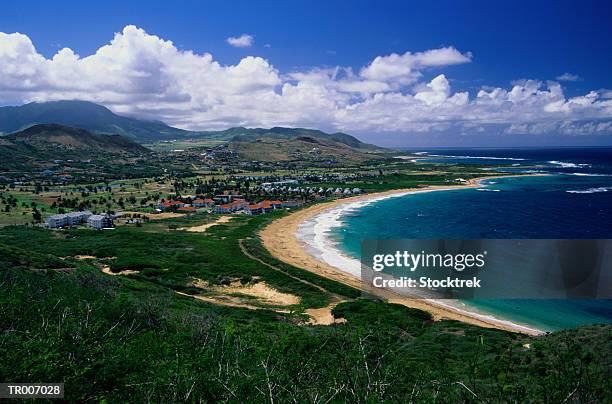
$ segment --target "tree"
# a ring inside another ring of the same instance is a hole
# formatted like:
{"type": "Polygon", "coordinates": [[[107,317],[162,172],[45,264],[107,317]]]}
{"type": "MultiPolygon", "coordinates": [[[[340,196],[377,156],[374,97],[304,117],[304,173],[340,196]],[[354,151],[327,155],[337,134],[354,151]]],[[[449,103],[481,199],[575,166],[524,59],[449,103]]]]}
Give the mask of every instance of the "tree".
{"type": "Polygon", "coordinates": [[[42,216],[40,211],[36,208],[35,207],[32,213],[33,219],[35,223],[39,223],[42,222],[42,216]]]}

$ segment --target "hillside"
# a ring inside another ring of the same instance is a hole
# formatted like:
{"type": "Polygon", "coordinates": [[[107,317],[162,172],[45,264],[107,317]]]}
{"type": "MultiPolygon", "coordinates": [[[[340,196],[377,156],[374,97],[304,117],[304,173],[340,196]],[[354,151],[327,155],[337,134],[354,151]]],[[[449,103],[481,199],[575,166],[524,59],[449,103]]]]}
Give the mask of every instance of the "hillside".
{"type": "Polygon", "coordinates": [[[30,127],[20,132],[14,133],[0,138],[0,158],[3,162],[3,166],[8,165],[12,162],[22,164],[35,164],[39,162],[56,159],[97,159],[101,157],[111,157],[134,156],[149,153],[148,149],[120,135],[107,135],[93,134],[85,130],[53,124],[45,124],[30,127]]]}
{"type": "Polygon", "coordinates": [[[91,102],[66,100],[40,103],[33,102],[20,106],[0,107],[0,134],[7,134],[22,130],[37,124],[57,124],[85,129],[91,132],[109,134],[117,134],[129,137],[141,143],[151,142],[166,139],[181,138],[191,136],[192,132],[168,126],[162,122],[141,120],[122,116],[115,114],[106,107],[91,102]]]}
{"type": "Polygon", "coordinates": [[[356,138],[350,135],[342,133],[328,133],[318,130],[299,128],[278,127],[268,128],[253,128],[235,127],[223,131],[207,132],[202,132],[202,135],[220,140],[235,141],[246,141],[266,138],[280,140],[303,140],[307,142],[312,142],[311,139],[327,141],[339,143],[354,148],[373,151],[379,150],[380,152],[381,148],[361,142],[356,138]]]}
{"type": "Polygon", "coordinates": [[[244,160],[273,161],[296,161],[303,162],[334,163],[339,162],[358,163],[381,158],[388,150],[364,143],[352,136],[342,133],[335,133],[331,134],[316,130],[297,128],[274,127],[270,129],[261,129],[233,128],[223,131],[213,133],[217,139],[225,138],[228,142],[228,147],[244,160]]]}

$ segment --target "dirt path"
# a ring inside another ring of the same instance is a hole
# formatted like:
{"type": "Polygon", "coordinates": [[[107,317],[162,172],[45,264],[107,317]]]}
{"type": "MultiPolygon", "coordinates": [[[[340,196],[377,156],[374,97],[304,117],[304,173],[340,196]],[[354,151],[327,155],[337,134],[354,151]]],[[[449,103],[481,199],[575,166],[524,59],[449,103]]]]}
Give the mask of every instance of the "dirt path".
{"type": "Polygon", "coordinates": [[[333,301],[340,301],[341,297],[331,292],[320,286],[303,279],[290,274],[284,270],[280,268],[268,263],[257,257],[251,254],[243,244],[243,239],[239,239],[239,246],[242,253],[249,258],[278,272],[280,272],[294,280],[298,281],[302,283],[313,287],[331,296],[333,301]]]}
{"type": "Polygon", "coordinates": [[[282,273],[290,278],[316,288],[330,296],[330,303],[326,306],[322,308],[315,308],[307,309],[304,311],[310,318],[307,324],[312,325],[329,325],[337,323],[343,323],[347,321],[344,319],[335,319],[332,313],[333,308],[339,304],[349,300],[329,291],[322,287],[300,278],[292,275],[283,270],[256,257],[251,254],[244,245],[242,239],[239,239],[239,245],[241,250],[244,255],[253,260],[274,270],[282,273]]]}
{"type": "Polygon", "coordinates": [[[199,226],[180,228],[177,230],[182,230],[192,232],[204,232],[208,229],[214,226],[219,224],[228,223],[234,217],[230,216],[221,216],[220,218],[213,222],[204,224],[199,226]]]}

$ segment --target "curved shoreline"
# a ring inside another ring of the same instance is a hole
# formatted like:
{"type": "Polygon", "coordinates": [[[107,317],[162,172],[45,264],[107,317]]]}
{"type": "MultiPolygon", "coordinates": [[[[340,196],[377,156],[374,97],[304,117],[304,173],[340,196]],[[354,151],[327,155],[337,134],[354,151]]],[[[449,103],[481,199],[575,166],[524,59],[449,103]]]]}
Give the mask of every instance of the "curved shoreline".
{"type": "MultiPolygon", "coordinates": [[[[291,265],[313,272],[317,274],[343,283],[363,291],[364,285],[359,277],[336,267],[332,266],[309,253],[304,242],[298,239],[298,232],[301,225],[315,216],[343,205],[358,202],[369,202],[395,196],[402,196],[413,193],[475,188],[480,187],[483,181],[495,178],[515,177],[517,175],[486,176],[470,180],[467,185],[430,186],[416,189],[400,189],[351,197],[314,205],[276,220],[264,228],[259,234],[266,249],[276,258],[291,265]]],[[[543,331],[484,314],[462,309],[442,301],[408,298],[391,291],[377,289],[367,291],[387,299],[390,302],[430,312],[435,320],[444,319],[456,320],[484,327],[493,328],[533,335],[541,335],[543,331]]]]}

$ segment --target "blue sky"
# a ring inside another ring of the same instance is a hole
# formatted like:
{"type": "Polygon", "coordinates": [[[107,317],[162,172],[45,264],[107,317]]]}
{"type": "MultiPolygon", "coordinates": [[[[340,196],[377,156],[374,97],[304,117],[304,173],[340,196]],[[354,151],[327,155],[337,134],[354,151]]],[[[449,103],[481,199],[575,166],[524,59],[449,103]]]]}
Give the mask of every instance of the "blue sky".
{"type": "MultiPolygon", "coordinates": [[[[612,88],[612,3],[604,1],[543,1],[539,2],[441,1],[430,4],[393,1],[258,1],[168,2],[132,1],[127,4],[112,1],[85,5],[81,2],[46,2],[4,1],[0,16],[0,32],[11,34],[18,32],[27,36],[38,54],[49,60],[62,48],[67,47],[83,58],[94,54],[127,26],[133,25],[145,33],[173,43],[178,52],[192,51],[196,55],[211,54],[214,61],[223,67],[236,66],[247,56],[261,57],[278,74],[277,78],[263,77],[252,93],[254,98],[266,96],[258,92],[267,84],[279,95],[285,83],[296,84],[299,80],[287,75],[338,68],[343,69],[327,82],[302,77],[302,83],[316,83],[327,92],[339,91],[333,81],[343,79],[345,69],[352,69],[351,83],[378,57],[451,48],[470,60],[412,68],[412,76],[393,83],[381,92],[388,98],[395,93],[411,97],[424,89],[441,73],[449,84],[448,99],[455,93],[467,92],[470,103],[481,90],[503,89],[508,92],[523,79],[541,82],[541,91],[546,91],[548,80],[559,83],[565,105],[545,107],[562,96],[546,94],[547,102],[529,102],[553,114],[544,121],[527,113],[527,106],[516,106],[502,118],[488,107],[492,119],[479,120],[473,116],[483,112],[463,106],[461,113],[435,101],[427,111],[414,104],[398,106],[398,115],[416,114],[403,125],[385,125],[381,112],[398,103],[393,101],[377,110],[364,108],[377,92],[334,94],[325,108],[337,108],[338,115],[316,121],[317,112],[306,115],[280,108],[277,101],[270,100],[268,109],[261,111],[262,120],[247,115],[228,120],[231,112],[245,109],[243,100],[232,109],[220,110],[237,94],[223,94],[213,98],[223,101],[218,105],[209,100],[194,101],[196,97],[183,89],[175,94],[163,94],[158,108],[151,107],[151,101],[132,108],[127,105],[140,97],[123,100],[113,95],[91,100],[103,103],[115,111],[150,118],[160,117],[172,124],[196,129],[215,128],[237,124],[256,126],[271,124],[318,126],[328,130],[342,130],[368,137],[377,136],[391,143],[410,143],[414,138],[451,139],[460,122],[469,121],[468,129],[487,134],[505,133],[518,139],[530,134],[555,137],[561,130],[573,135],[609,135],[612,129],[600,123],[609,122],[611,106],[606,105],[606,91],[612,88]],[[603,104],[576,112],[581,99],[569,104],[572,97],[582,97],[596,90],[603,104]],[[423,113],[448,115],[448,125],[424,125],[423,113]],[[226,38],[252,35],[252,46],[230,47],[226,38]],[[601,130],[582,130],[579,124],[598,123],[601,130]],[[347,110],[365,110],[358,118],[345,116],[347,110]],[[382,125],[363,123],[352,125],[350,121],[367,119],[382,125]],[[180,107],[168,103],[169,98],[184,100],[180,107]],[[525,125],[508,129],[513,120],[525,125]],[[567,72],[571,81],[559,79],[567,72]],[[217,114],[202,114],[215,108],[217,114]]],[[[57,83],[39,85],[44,91],[2,91],[0,82],[0,102],[4,104],[80,96],[74,89],[57,90],[57,83]]],[[[136,86],[149,88],[172,79],[159,75],[146,84],[139,82],[136,86]]],[[[136,65],[152,61],[150,55],[138,61],[136,65]]],[[[388,80],[371,76],[379,83],[388,80]]],[[[529,89],[538,97],[533,85],[529,89]]],[[[239,91],[252,91],[241,86],[239,91]]],[[[204,87],[198,92],[210,91],[204,87]]]]}

